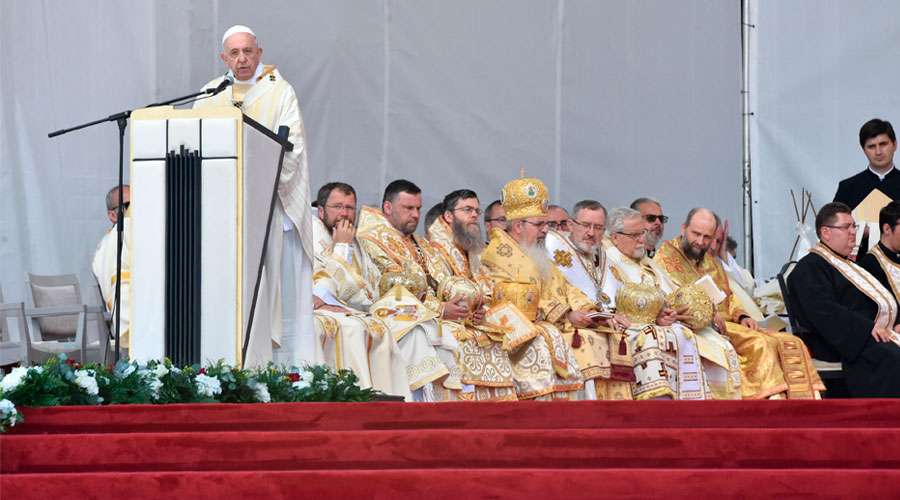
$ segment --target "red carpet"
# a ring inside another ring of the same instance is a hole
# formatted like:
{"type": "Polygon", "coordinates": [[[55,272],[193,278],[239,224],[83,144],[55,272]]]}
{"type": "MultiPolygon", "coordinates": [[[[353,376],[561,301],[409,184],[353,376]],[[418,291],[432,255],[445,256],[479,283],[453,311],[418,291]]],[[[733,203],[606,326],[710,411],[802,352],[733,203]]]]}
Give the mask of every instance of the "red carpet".
{"type": "Polygon", "coordinates": [[[26,423],[0,438],[0,497],[5,498],[197,498],[487,498],[558,498],[743,496],[894,497],[900,489],[900,400],[832,400],[816,401],[496,403],[412,404],[407,403],[129,406],[25,409],[26,423]]]}

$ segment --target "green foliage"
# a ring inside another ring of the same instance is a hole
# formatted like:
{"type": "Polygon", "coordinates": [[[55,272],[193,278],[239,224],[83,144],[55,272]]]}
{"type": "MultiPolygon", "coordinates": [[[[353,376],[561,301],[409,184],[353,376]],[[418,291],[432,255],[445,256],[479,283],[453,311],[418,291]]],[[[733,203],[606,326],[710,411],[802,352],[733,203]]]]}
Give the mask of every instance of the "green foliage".
{"type": "Polygon", "coordinates": [[[226,403],[288,402],[312,401],[356,402],[373,400],[375,391],[360,388],[355,374],[348,370],[335,371],[324,365],[285,368],[271,363],[265,367],[251,370],[246,370],[228,365],[222,360],[203,366],[197,365],[180,368],[173,365],[170,360],[150,361],[145,364],[124,360],[111,367],[92,364],[82,366],[61,354],[39,366],[16,368],[0,382],[0,431],[23,419],[16,407],[74,405],[219,402],[226,403]]]}

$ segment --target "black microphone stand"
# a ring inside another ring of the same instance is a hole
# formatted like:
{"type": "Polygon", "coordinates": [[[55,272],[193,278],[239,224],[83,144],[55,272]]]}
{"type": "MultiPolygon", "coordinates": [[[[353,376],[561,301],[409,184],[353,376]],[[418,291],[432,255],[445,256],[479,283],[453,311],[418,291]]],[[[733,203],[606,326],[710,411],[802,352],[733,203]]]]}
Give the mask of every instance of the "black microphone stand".
{"type": "MultiPolygon", "coordinates": [[[[81,124],[70,128],[57,130],[48,134],[48,139],[105,122],[116,122],[118,126],[119,140],[118,183],[117,185],[118,201],[116,227],[117,236],[116,269],[116,277],[114,297],[114,337],[115,345],[114,362],[118,363],[120,354],[120,304],[121,292],[120,288],[121,276],[121,263],[123,244],[124,214],[122,198],[124,167],[124,138],[127,122],[133,110],[126,110],[107,117],[81,124]]],[[[145,107],[156,107],[174,104],[201,96],[212,96],[218,94],[234,82],[226,79],[217,88],[204,90],[184,96],[169,100],[151,104],[145,107]]]]}

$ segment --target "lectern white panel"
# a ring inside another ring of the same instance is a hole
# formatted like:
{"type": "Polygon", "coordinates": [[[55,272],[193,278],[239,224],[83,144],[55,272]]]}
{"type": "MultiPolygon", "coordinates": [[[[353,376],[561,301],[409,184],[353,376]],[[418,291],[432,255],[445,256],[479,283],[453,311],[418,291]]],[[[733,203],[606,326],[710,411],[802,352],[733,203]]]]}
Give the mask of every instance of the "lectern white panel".
{"type": "Polygon", "coordinates": [[[165,119],[158,119],[154,120],[134,120],[132,124],[132,138],[131,142],[133,159],[161,159],[165,157],[166,153],[166,139],[167,141],[166,128],[167,124],[165,119]]]}
{"type": "Polygon", "coordinates": [[[200,127],[200,120],[196,118],[188,119],[174,119],[168,120],[168,149],[178,152],[180,147],[183,146],[188,150],[198,150],[201,148],[200,127]]]}
{"type": "Polygon", "coordinates": [[[237,319],[236,312],[238,297],[237,278],[239,269],[237,250],[238,246],[237,235],[238,226],[237,201],[237,161],[232,159],[203,160],[202,200],[201,295],[202,302],[201,317],[201,359],[208,362],[223,359],[232,364],[236,362],[237,348],[235,336],[237,319]]]}
{"type": "Polygon", "coordinates": [[[237,120],[228,118],[207,118],[202,120],[203,154],[206,157],[237,157],[237,145],[238,141],[236,128],[238,123],[237,120]]]}
{"type": "Polygon", "coordinates": [[[130,210],[132,215],[131,234],[132,247],[140,250],[140,258],[135,258],[132,250],[131,277],[131,304],[140,304],[140,307],[132,307],[131,320],[130,353],[132,358],[141,360],[160,359],[164,356],[164,338],[161,333],[154,335],[148,332],[164,332],[165,300],[165,279],[165,198],[157,194],[165,191],[165,162],[157,160],[134,161],[131,176],[131,199],[130,210]],[[140,221],[136,228],[134,221],[140,221]]]}

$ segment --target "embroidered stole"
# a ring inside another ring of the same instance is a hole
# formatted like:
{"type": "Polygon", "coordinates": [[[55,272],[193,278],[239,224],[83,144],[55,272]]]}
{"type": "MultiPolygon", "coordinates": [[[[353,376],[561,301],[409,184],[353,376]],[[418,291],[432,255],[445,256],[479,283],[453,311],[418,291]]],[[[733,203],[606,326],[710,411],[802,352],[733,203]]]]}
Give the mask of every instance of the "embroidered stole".
{"type": "MultiPolygon", "coordinates": [[[[891,330],[897,315],[897,304],[894,297],[876,278],[859,266],[835,254],[822,243],[818,244],[810,250],[823,258],[861,292],[870,298],[878,307],[875,322],[877,327],[891,330]]],[[[892,282],[891,273],[886,271],[892,282]]]]}
{"type": "Polygon", "coordinates": [[[595,302],[602,309],[608,308],[611,299],[603,293],[603,285],[606,278],[606,254],[601,247],[595,255],[586,256],[575,247],[568,238],[563,235],[551,230],[547,234],[545,242],[546,249],[550,258],[567,280],[595,302]]]}

